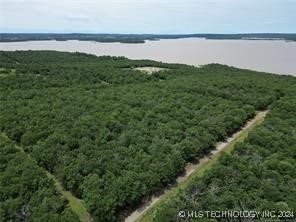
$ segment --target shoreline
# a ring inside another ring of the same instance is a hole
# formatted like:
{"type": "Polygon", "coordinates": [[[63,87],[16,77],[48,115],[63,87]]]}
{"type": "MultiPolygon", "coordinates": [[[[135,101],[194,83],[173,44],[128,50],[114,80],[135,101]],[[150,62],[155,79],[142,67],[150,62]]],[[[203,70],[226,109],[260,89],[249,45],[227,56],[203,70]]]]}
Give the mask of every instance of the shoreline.
{"type": "Polygon", "coordinates": [[[282,40],[211,40],[196,38],[188,38],[184,39],[163,39],[156,41],[147,41],[143,44],[125,43],[103,43],[91,41],[81,41],[77,40],[59,41],[54,40],[46,41],[7,42],[0,42],[0,51],[39,50],[49,50],[69,52],[78,52],[90,54],[98,56],[122,56],[134,60],[139,60],[143,59],[159,61],[166,63],[184,64],[197,66],[214,63],[218,63],[243,69],[247,69],[262,72],[284,75],[289,75],[296,76],[296,65],[295,61],[296,53],[296,42],[289,42],[282,40]]]}

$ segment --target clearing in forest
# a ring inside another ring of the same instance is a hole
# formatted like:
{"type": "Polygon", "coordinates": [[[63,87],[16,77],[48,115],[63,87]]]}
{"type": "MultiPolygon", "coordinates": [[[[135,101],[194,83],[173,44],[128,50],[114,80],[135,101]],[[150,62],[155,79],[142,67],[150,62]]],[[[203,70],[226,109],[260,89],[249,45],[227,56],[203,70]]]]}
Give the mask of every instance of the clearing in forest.
{"type": "Polygon", "coordinates": [[[164,71],[168,70],[167,68],[155,67],[137,67],[132,69],[135,70],[141,71],[149,75],[150,75],[156,72],[164,71]]]}

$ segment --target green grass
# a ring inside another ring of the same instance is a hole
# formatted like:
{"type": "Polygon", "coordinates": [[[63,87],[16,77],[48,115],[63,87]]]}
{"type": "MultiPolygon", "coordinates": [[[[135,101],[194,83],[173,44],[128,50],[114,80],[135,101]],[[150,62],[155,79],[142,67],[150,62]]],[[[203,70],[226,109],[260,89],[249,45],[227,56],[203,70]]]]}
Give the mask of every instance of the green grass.
{"type": "MultiPolygon", "coordinates": [[[[79,199],[73,195],[70,191],[66,191],[62,185],[55,176],[46,170],[44,168],[40,167],[46,174],[48,178],[53,180],[56,189],[62,196],[68,200],[70,208],[79,218],[81,222],[91,222],[92,220],[91,216],[90,216],[85,207],[83,200],[79,199]]],[[[20,146],[19,145],[15,145],[16,148],[21,152],[27,155],[29,159],[30,159],[35,162],[36,162],[31,156],[30,154],[26,153],[24,149],[20,146]]],[[[9,139],[5,133],[1,133],[2,136],[9,139]]]]}
{"type": "Polygon", "coordinates": [[[7,71],[8,69],[0,67],[0,77],[5,77],[16,73],[16,70],[14,69],[9,69],[9,73],[7,73],[7,71]]]}
{"type": "Polygon", "coordinates": [[[187,187],[191,180],[194,178],[202,177],[205,173],[205,172],[209,170],[216,164],[223,153],[230,153],[234,149],[236,144],[245,140],[248,135],[248,133],[263,122],[265,117],[264,115],[257,115],[254,119],[254,121],[251,126],[242,131],[240,135],[232,141],[224,148],[222,152],[220,152],[215,155],[210,159],[202,164],[198,169],[176,187],[167,192],[157,203],[141,216],[135,221],[138,222],[152,222],[155,214],[159,206],[168,201],[176,196],[176,194],[182,190],[187,187]]]}
{"type": "Polygon", "coordinates": [[[56,177],[47,171],[46,170],[47,177],[53,180],[57,191],[67,199],[72,210],[79,218],[81,222],[87,222],[92,221],[92,220],[86,209],[84,205],[84,202],[73,195],[70,191],[66,191],[63,187],[61,183],[56,179],[56,177]]]}

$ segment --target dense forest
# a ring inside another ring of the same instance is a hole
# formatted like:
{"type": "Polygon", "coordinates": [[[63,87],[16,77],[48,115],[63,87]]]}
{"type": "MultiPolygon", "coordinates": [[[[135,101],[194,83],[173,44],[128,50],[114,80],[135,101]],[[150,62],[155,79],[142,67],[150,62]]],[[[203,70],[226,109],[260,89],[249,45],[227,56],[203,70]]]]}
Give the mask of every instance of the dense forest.
{"type": "Polygon", "coordinates": [[[65,199],[59,195],[56,192],[52,181],[47,178],[43,170],[40,169],[36,163],[16,148],[14,143],[3,135],[0,135],[0,214],[0,222],[6,222],[11,221],[15,222],[22,221],[54,221],[76,222],[78,219],[76,215],[70,210],[65,199]]]}
{"type": "Polygon", "coordinates": [[[280,39],[290,41],[296,41],[296,34],[292,33],[261,33],[239,34],[164,34],[160,35],[154,34],[96,34],[74,33],[67,34],[57,33],[56,34],[50,33],[0,33],[0,42],[8,42],[29,41],[52,40],[62,41],[71,40],[89,41],[104,42],[110,42],[133,43],[143,43],[147,40],[151,40],[153,41],[161,39],[195,38],[218,39],[272,39],[280,39]]]}
{"type": "MultiPolygon", "coordinates": [[[[131,60],[121,57],[97,57],[92,55],[77,53],[65,53],[49,51],[19,51],[15,52],[0,52],[0,130],[14,143],[22,146],[38,166],[51,172],[60,180],[66,189],[85,201],[87,209],[96,221],[119,221],[146,197],[156,192],[174,180],[184,169],[185,163],[209,153],[215,144],[238,130],[246,121],[254,116],[256,110],[264,110],[275,105],[280,100],[291,93],[291,87],[296,86],[296,78],[255,72],[216,64],[207,65],[200,68],[185,65],[169,64],[145,60],[131,60]],[[150,74],[132,69],[141,66],[153,66],[166,68],[165,71],[150,74]]],[[[1,204],[1,214],[10,219],[22,210],[22,202],[8,209],[1,204]]],[[[1,202],[21,197],[17,191],[1,193],[1,202]]],[[[12,158],[9,152],[5,151],[2,158],[12,158]]],[[[60,210],[64,211],[65,205],[61,204],[60,210]]],[[[36,192],[37,187],[32,187],[32,192],[36,192]]],[[[19,169],[24,167],[19,163],[19,169]]],[[[25,175],[20,180],[26,180],[25,175]]],[[[33,212],[31,218],[35,217],[33,212]]]]}
{"type": "MultiPolygon", "coordinates": [[[[217,219],[204,217],[199,218],[190,216],[190,211],[223,211],[230,210],[242,211],[249,210],[277,212],[275,218],[263,218],[262,214],[257,217],[258,221],[296,221],[296,178],[295,174],[296,170],[296,100],[295,92],[296,88],[294,85],[289,94],[279,100],[272,105],[271,110],[263,124],[249,134],[248,138],[242,143],[237,144],[234,150],[231,154],[225,154],[220,158],[218,163],[201,178],[196,177],[192,179],[187,187],[179,192],[174,198],[167,201],[157,208],[151,221],[199,221],[204,222],[209,221],[213,222],[218,221],[232,221],[229,217],[217,219]],[[187,212],[183,218],[178,217],[178,211],[187,212]]],[[[242,218],[239,219],[234,221],[242,221],[242,218]]]]}

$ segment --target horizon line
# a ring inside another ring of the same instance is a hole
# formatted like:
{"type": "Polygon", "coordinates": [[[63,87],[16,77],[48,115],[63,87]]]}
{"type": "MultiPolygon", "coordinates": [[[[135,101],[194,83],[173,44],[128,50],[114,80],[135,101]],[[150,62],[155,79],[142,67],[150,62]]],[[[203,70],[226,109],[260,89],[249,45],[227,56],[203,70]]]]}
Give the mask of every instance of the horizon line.
{"type": "Polygon", "coordinates": [[[84,34],[103,35],[233,35],[252,34],[296,34],[296,32],[245,32],[225,33],[216,33],[212,32],[206,33],[208,32],[202,33],[204,32],[196,33],[116,33],[118,32],[114,33],[110,32],[111,33],[105,32],[79,32],[0,32],[0,34],[84,34]]]}

